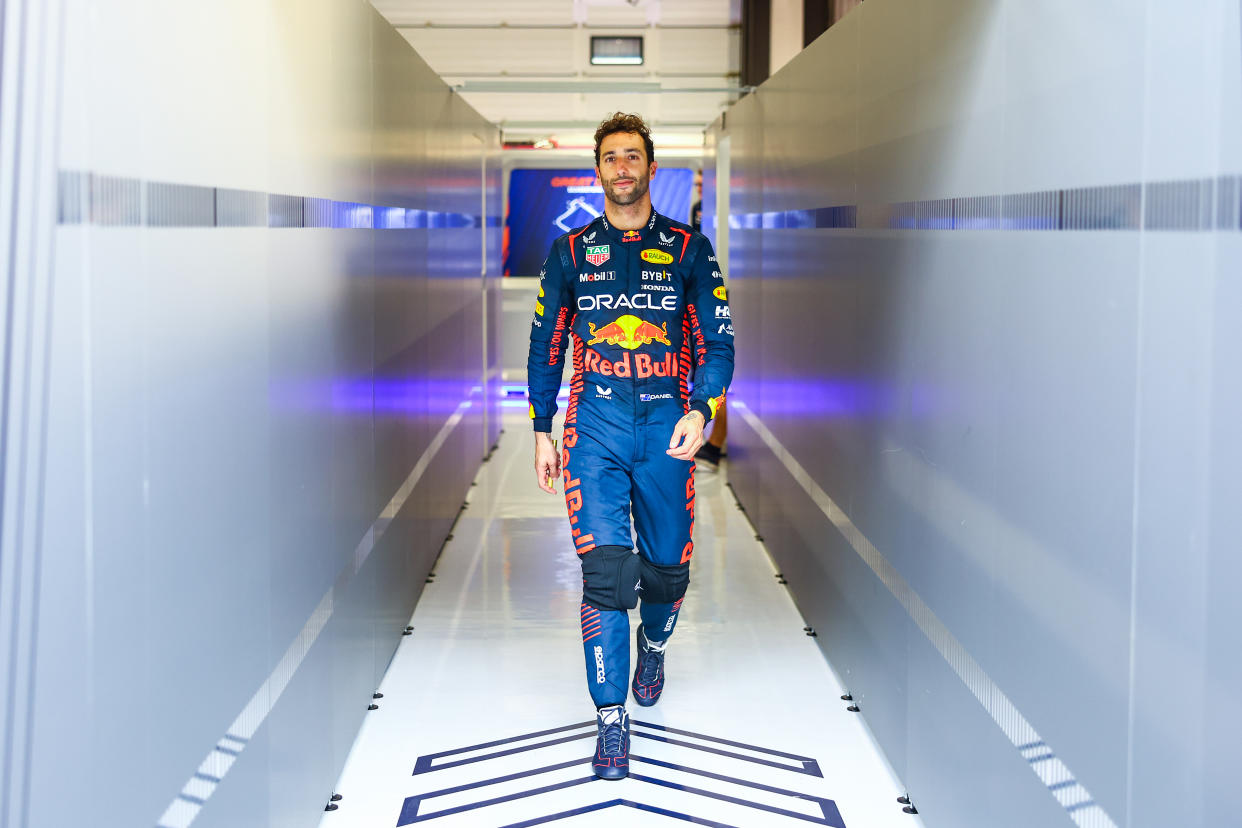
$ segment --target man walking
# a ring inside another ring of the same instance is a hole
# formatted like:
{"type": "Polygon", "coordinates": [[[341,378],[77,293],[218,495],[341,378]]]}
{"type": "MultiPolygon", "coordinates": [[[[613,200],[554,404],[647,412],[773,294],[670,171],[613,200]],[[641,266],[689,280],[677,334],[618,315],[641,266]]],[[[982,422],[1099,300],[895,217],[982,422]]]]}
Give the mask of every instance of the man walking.
{"type": "Polygon", "coordinates": [[[647,187],[657,170],[649,129],[640,116],[618,113],[603,122],[595,134],[596,172],[605,194],[605,214],[555,241],[545,264],[532,327],[528,366],[530,409],[535,435],[535,473],[541,489],[555,493],[554,480],[562,475],[571,533],[584,572],[581,621],[588,687],[597,709],[598,734],[593,770],[602,779],[621,779],[628,774],[629,720],[624,706],[629,688],[640,706],[655,705],[663,689],[665,650],[688,586],[694,499],[693,456],[702,443],[703,427],[722,403],[733,371],[733,327],[721,273],[709,241],[690,227],[655,213],[647,187]],[[550,437],[565,350],[572,337],[573,374],[560,455],[550,437]],[[641,600],[636,669],[629,682],[629,611],[641,600]]]}

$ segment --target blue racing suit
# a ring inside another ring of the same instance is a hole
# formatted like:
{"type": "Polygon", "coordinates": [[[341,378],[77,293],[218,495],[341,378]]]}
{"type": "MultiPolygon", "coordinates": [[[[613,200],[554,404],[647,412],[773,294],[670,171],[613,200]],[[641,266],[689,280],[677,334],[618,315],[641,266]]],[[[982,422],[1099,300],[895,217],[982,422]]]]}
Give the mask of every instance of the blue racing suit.
{"type": "Polygon", "coordinates": [[[532,326],[528,367],[530,411],[535,431],[551,432],[565,353],[572,340],[573,372],[562,443],[563,484],[572,537],[583,569],[582,631],[589,689],[597,706],[624,704],[628,690],[629,640],[628,612],[642,598],[641,618],[648,641],[665,641],[672,632],[689,580],[694,504],[693,463],[665,454],[677,420],[692,409],[711,420],[732,379],[734,353],[732,320],[722,276],[709,240],[685,225],[653,212],[642,230],[619,231],[604,216],[555,240],[545,263],[532,326]]]}

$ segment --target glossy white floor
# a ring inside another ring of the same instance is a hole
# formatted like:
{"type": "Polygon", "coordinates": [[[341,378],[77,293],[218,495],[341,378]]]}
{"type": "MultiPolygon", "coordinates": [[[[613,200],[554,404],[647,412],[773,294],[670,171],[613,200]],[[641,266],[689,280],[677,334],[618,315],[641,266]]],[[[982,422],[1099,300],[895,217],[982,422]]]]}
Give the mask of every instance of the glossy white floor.
{"type": "Polygon", "coordinates": [[[629,707],[634,722],[630,778],[615,783],[593,779],[588,762],[594,747],[594,710],[587,693],[578,623],[581,578],[561,499],[539,491],[533,482],[531,437],[524,411],[510,410],[498,451],[482,468],[470,498],[412,618],[414,633],[403,640],[380,689],[384,697],[366,720],[338,784],[339,810],[325,814],[320,828],[381,828],[425,822],[433,826],[638,826],[653,825],[772,826],[816,824],[849,828],[921,828],[920,818],[902,813],[898,785],[857,715],[847,712],[838,685],[762,547],[724,484],[726,471],[696,473],[696,544],[691,586],[668,652],[666,690],[654,708],[629,707]]]}

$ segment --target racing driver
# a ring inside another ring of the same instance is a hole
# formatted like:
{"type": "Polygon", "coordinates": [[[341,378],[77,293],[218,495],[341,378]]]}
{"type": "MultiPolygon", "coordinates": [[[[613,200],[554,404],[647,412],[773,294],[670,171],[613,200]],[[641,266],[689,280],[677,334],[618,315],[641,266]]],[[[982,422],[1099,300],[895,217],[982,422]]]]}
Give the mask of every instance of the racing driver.
{"type": "Polygon", "coordinates": [[[625,705],[629,688],[639,706],[655,705],[663,689],[665,652],[687,589],[693,545],[694,454],[701,445],[704,426],[722,404],[734,367],[733,327],[721,273],[709,240],[686,225],[655,213],[647,188],[658,170],[648,126],[638,115],[617,113],[600,124],[595,134],[596,173],[605,195],[605,214],[556,240],[544,265],[532,328],[528,365],[530,409],[535,435],[535,474],[542,490],[555,494],[555,479],[562,477],[572,539],[583,571],[581,626],[588,687],[597,711],[597,741],[592,770],[603,779],[620,779],[628,774],[629,720],[625,705]],[[573,373],[559,456],[551,435],[565,352],[572,343],[573,373]],[[636,668],[630,681],[629,610],[640,605],[636,668]]]}

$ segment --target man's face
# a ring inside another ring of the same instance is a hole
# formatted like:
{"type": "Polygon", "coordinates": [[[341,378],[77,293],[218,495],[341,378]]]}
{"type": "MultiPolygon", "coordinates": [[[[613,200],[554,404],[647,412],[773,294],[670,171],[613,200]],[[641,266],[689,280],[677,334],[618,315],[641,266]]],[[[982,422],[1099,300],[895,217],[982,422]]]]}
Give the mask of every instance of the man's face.
{"type": "Polygon", "coordinates": [[[597,173],[607,199],[620,206],[630,205],[642,198],[648,191],[650,179],[655,173],[657,165],[647,159],[643,140],[639,134],[618,132],[606,136],[600,144],[600,158],[597,173]]]}

